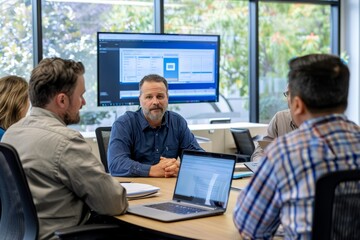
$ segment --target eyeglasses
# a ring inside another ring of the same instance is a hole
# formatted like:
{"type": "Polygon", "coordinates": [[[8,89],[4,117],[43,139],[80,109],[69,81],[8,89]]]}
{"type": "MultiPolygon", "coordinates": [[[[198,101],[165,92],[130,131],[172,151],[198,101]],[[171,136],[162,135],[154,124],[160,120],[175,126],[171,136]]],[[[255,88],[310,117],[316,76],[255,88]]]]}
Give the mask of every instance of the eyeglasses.
{"type": "Polygon", "coordinates": [[[289,91],[285,91],[284,93],[283,91],[283,95],[287,98],[289,95],[289,91]]]}

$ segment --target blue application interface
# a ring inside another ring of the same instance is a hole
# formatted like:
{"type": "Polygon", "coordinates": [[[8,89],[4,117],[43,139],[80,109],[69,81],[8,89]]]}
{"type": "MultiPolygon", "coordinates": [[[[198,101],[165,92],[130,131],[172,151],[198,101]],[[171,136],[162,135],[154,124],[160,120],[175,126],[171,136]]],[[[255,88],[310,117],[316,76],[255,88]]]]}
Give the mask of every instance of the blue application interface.
{"type": "Polygon", "coordinates": [[[190,201],[210,206],[222,207],[226,207],[227,204],[235,160],[224,159],[207,156],[184,155],[181,161],[181,169],[178,178],[175,191],[175,196],[184,196],[190,201]]]}
{"type": "Polygon", "coordinates": [[[147,34],[125,33],[98,33],[98,106],[110,106],[139,104],[139,82],[145,75],[152,74],[157,74],[162,76],[168,81],[169,89],[169,103],[212,102],[218,101],[219,89],[219,53],[220,39],[218,35],[188,35],[166,34],[147,34]]]}

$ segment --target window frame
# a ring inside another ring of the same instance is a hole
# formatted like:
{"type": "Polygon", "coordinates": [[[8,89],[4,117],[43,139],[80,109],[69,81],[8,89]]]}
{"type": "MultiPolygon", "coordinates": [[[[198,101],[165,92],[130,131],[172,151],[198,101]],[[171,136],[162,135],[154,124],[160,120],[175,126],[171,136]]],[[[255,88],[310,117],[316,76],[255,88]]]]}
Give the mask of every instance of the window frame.
{"type": "MultiPolygon", "coordinates": [[[[259,29],[258,25],[259,21],[259,2],[265,2],[298,3],[328,5],[331,7],[331,54],[340,55],[340,0],[259,0],[248,0],[249,6],[249,66],[249,122],[259,123],[259,43],[259,35],[258,33],[259,29]]],[[[42,0],[32,0],[33,38],[33,62],[35,67],[40,62],[43,57],[42,32],[42,10],[41,8],[42,0]]],[[[154,0],[154,25],[155,33],[164,33],[164,0],[154,0]]]]}

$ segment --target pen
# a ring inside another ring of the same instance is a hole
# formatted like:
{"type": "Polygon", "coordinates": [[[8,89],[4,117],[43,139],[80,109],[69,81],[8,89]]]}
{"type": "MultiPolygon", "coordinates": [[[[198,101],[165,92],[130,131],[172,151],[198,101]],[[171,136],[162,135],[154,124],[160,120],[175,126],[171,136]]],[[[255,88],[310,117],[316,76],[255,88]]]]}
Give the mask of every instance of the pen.
{"type": "Polygon", "coordinates": [[[165,148],[163,152],[160,156],[161,157],[162,157],[166,158],[167,156],[167,154],[166,154],[168,150],[168,148],[166,145],[165,148]]]}

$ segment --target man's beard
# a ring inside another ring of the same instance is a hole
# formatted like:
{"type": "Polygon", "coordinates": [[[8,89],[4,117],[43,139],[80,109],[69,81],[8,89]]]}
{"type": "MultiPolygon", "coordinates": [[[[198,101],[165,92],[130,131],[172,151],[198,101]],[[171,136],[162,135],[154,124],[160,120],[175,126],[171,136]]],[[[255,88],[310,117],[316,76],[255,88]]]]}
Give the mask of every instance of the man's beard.
{"type": "Polygon", "coordinates": [[[167,109],[167,105],[163,107],[158,107],[152,108],[147,111],[147,114],[145,114],[149,119],[153,121],[157,121],[162,120],[163,116],[164,116],[167,109]],[[155,110],[153,109],[157,109],[162,111],[159,113],[154,114],[152,110],[155,110]]]}
{"type": "Polygon", "coordinates": [[[164,115],[164,111],[162,109],[161,112],[156,114],[151,113],[151,111],[149,111],[148,116],[152,121],[162,120],[160,119],[162,119],[164,115]]]}
{"type": "Polygon", "coordinates": [[[64,116],[64,123],[67,125],[76,124],[80,122],[80,116],[79,111],[74,118],[71,118],[71,116],[67,111],[64,116]]]}

